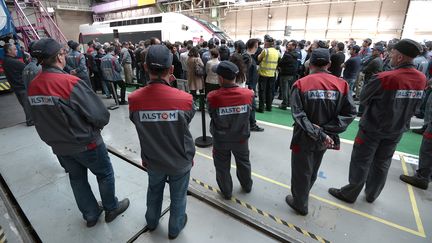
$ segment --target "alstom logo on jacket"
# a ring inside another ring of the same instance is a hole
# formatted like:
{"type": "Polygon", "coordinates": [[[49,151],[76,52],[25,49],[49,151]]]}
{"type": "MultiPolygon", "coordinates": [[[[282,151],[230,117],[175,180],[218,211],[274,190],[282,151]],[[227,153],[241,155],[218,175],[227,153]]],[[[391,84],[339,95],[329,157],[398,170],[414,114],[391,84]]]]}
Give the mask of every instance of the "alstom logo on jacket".
{"type": "Polygon", "coordinates": [[[251,108],[253,93],[251,90],[235,86],[232,87],[223,87],[209,93],[207,98],[209,105],[209,113],[211,117],[210,131],[215,140],[221,141],[234,142],[244,141],[246,139],[250,136],[249,123],[249,116],[251,108]]]}
{"type": "Polygon", "coordinates": [[[346,96],[348,93],[348,86],[345,81],[330,74],[325,72],[311,74],[295,82],[293,86],[299,89],[301,93],[304,93],[309,100],[330,100],[335,101],[339,99],[341,94],[346,96]]]}
{"type": "Polygon", "coordinates": [[[364,113],[360,122],[360,126],[364,131],[374,132],[385,135],[391,135],[400,134],[409,129],[409,121],[418,107],[421,103],[426,83],[426,78],[424,74],[415,69],[413,65],[405,65],[394,70],[380,73],[373,78],[363,89],[360,99],[366,108],[364,113]]]}
{"type": "Polygon", "coordinates": [[[140,141],[141,147],[141,158],[146,163],[149,170],[158,171],[170,174],[177,174],[187,172],[192,166],[192,162],[195,152],[195,148],[193,139],[189,129],[189,124],[195,112],[192,105],[192,97],[191,95],[162,83],[150,83],[149,85],[130,94],[128,98],[131,121],[135,124],[140,141]]]}

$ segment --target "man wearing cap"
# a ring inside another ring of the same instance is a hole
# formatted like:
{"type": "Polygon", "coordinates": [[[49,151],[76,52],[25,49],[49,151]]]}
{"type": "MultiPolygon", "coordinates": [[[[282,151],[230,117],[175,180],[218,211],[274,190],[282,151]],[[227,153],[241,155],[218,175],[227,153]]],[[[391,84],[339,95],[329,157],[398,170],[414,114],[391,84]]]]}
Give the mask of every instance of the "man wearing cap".
{"type": "Polygon", "coordinates": [[[366,202],[372,203],[380,194],[385,184],[386,179],[396,147],[401,138],[403,133],[409,129],[409,121],[420,104],[426,83],[426,79],[424,74],[416,70],[412,60],[421,52],[421,44],[409,39],[403,39],[394,46],[391,55],[391,64],[395,69],[391,71],[382,72],[374,76],[363,88],[359,101],[366,107],[359,125],[359,130],[354,142],[349,171],[349,184],[340,189],[330,188],[329,193],[335,197],[351,204],[355,201],[365,185],[366,202]]]}
{"type": "Polygon", "coordinates": [[[423,134],[423,137],[419,153],[419,159],[418,168],[416,172],[413,176],[404,175],[400,175],[400,180],[419,188],[427,191],[428,185],[432,178],[432,95],[429,95],[426,105],[424,121],[426,127],[423,134]]]}
{"type": "Polygon", "coordinates": [[[136,91],[129,95],[129,108],[131,121],[135,124],[141,145],[141,155],[143,166],[147,168],[148,175],[147,210],[145,216],[149,231],[156,230],[160,218],[165,184],[167,182],[170,187],[170,214],[168,228],[168,235],[170,239],[176,238],[187,223],[186,206],[186,196],[195,150],[194,142],[189,129],[189,125],[194,115],[193,103],[191,95],[175,88],[170,87],[169,80],[174,68],[172,65],[173,55],[165,45],[154,45],[149,47],[146,57],[144,66],[150,77],[150,81],[147,86],[136,91]]]}
{"type": "Polygon", "coordinates": [[[308,212],[308,202],[309,192],[314,183],[317,178],[317,174],[324,154],[328,148],[339,150],[340,144],[338,134],[344,132],[348,126],[355,118],[356,110],[349,92],[349,85],[343,80],[330,74],[327,70],[330,63],[330,54],[327,48],[318,48],[312,51],[310,62],[310,66],[311,74],[295,82],[292,88],[291,101],[292,115],[295,121],[293,135],[290,147],[292,151],[291,156],[291,189],[292,195],[288,195],[285,199],[288,205],[301,215],[306,215],[308,212]]]}
{"type": "Polygon", "coordinates": [[[263,51],[259,54],[258,58],[259,66],[259,77],[258,81],[259,87],[258,86],[259,104],[257,112],[264,113],[264,105],[267,111],[272,111],[273,93],[273,89],[275,81],[275,73],[280,55],[279,51],[274,48],[274,41],[272,37],[265,38],[265,43],[263,51]]]}
{"type": "Polygon", "coordinates": [[[11,85],[16,96],[24,111],[26,119],[26,126],[33,126],[34,124],[32,117],[30,106],[27,99],[26,85],[23,81],[22,73],[26,65],[21,61],[17,57],[17,49],[14,44],[6,43],[3,48],[5,53],[3,65],[4,71],[6,78],[11,85]]]}
{"type": "Polygon", "coordinates": [[[133,83],[132,82],[133,78],[132,63],[132,58],[129,52],[129,43],[127,42],[123,42],[122,44],[122,48],[120,52],[120,62],[123,68],[124,74],[124,79],[127,84],[133,83]]]}
{"type": "Polygon", "coordinates": [[[61,165],[69,174],[70,183],[79,209],[87,223],[87,227],[94,227],[104,208],[106,223],[111,222],[128,208],[130,202],[127,198],[119,202],[115,194],[115,182],[113,169],[104,142],[100,133],[101,129],[108,123],[110,114],[99,98],[84,81],[63,71],[66,62],[65,58],[66,52],[59,43],[49,37],[38,41],[33,47],[33,51],[42,65],[42,72],[29,84],[28,95],[36,129],[42,140],[50,146],[57,157],[61,165]],[[88,169],[96,175],[103,208],[98,203],[89,185],[87,175],[88,169]]]}
{"type": "MultiPolygon", "coordinates": [[[[363,63],[363,69],[362,71],[364,75],[363,86],[368,84],[367,83],[369,82],[373,75],[383,71],[383,62],[381,56],[384,52],[384,48],[381,44],[377,44],[373,47],[372,52],[372,56],[363,63]]],[[[362,116],[364,110],[364,106],[360,103],[360,104],[357,116],[362,116]]]]}
{"type": "Polygon", "coordinates": [[[117,99],[116,102],[118,102],[117,89],[117,85],[120,86],[120,100],[119,105],[127,105],[128,103],[126,100],[126,86],[124,81],[122,80],[121,73],[122,68],[117,58],[114,53],[114,48],[115,47],[111,46],[107,48],[107,53],[101,60],[101,70],[103,78],[107,81],[111,83],[111,91],[115,99],[117,99]]]}
{"type": "Polygon", "coordinates": [[[350,95],[352,95],[354,91],[356,78],[360,70],[361,64],[361,60],[358,54],[361,48],[357,45],[355,45],[350,48],[350,58],[341,66],[344,68],[343,75],[343,79],[349,84],[350,90],[350,95]]]}
{"type": "Polygon", "coordinates": [[[23,82],[26,89],[27,90],[30,83],[42,69],[41,65],[38,65],[38,62],[37,57],[33,51],[33,46],[36,42],[36,41],[29,43],[29,51],[31,56],[31,60],[30,61],[26,66],[23,71],[22,76],[23,82]]]}
{"type": "Polygon", "coordinates": [[[237,176],[241,185],[243,190],[247,193],[251,191],[253,183],[251,177],[251,164],[249,160],[249,152],[248,141],[250,134],[250,128],[249,117],[252,106],[253,93],[251,90],[239,87],[235,82],[236,76],[239,71],[236,65],[229,61],[221,61],[218,65],[213,67],[213,72],[218,74],[220,89],[210,92],[207,97],[209,108],[209,114],[211,118],[210,131],[213,137],[213,158],[216,171],[216,179],[223,196],[227,200],[231,198],[233,185],[230,173],[231,159],[231,152],[234,155],[237,167],[237,176]]]}
{"type": "Polygon", "coordinates": [[[68,44],[70,48],[70,52],[68,54],[66,58],[66,65],[65,70],[69,72],[72,75],[76,76],[82,80],[86,82],[86,84],[90,87],[92,87],[89,76],[88,70],[87,68],[85,55],[84,55],[78,50],[79,48],[79,43],[78,43],[74,41],[69,41],[68,44]]]}

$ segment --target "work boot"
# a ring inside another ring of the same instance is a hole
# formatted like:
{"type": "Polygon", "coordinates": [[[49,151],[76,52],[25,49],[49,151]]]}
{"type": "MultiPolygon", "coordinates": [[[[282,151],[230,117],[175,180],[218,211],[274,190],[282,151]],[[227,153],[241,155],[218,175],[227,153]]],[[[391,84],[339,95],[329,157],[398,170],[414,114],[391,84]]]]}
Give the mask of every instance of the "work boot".
{"type": "Polygon", "coordinates": [[[250,130],[253,131],[257,132],[261,132],[264,131],[264,128],[259,127],[258,125],[253,125],[255,126],[251,126],[250,130]]]}
{"type": "Polygon", "coordinates": [[[118,203],[118,207],[115,209],[111,211],[106,211],[105,214],[105,221],[108,223],[113,221],[116,217],[124,212],[128,208],[130,203],[128,198],[126,198],[124,199],[118,203]]]}
{"type": "Polygon", "coordinates": [[[308,212],[307,210],[301,210],[296,207],[294,203],[294,199],[292,195],[287,195],[285,199],[286,203],[294,210],[299,214],[303,216],[305,216],[309,213],[308,212]]]}
{"type": "Polygon", "coordinates": [[[344,201],[348,203],[352,203],[351,204],[355,202],[355,200],[350,200],[346,198],[342,195],[341,189],[333,188],[331,188],[328,190],[329,194],[330,194],[335,197],[339,199],[340,200],[344,201]]]}
{"type": "Polygon", "coordinates": [[[86,226],[89,228],[95,226],[97,223],[99,219],[99,218],[103,211],[103,206],[102,208],[101,204],[97,203],[99,204],[99,210],[97,218],[93,220],[87,220],[86,226]]]}
{"type": "Polygon", "coordinates": [[[427,190],[429,182],[427,179],[421,178],[417,176],[414,176],[400,175],[400,180],[401,180],[411,185],[424,190],[427,190]]]}
{"type": "MultiPolygon", "coordinates": [[[[176,239],[181,231],[180,229],[180,232],[176,235],[168,235],[168,238],[171,240],[176,239]]],[[[186,213],[185,216],[184,223],[182,229],[184,228],[187,223],[188,218],[186,213]]]]}

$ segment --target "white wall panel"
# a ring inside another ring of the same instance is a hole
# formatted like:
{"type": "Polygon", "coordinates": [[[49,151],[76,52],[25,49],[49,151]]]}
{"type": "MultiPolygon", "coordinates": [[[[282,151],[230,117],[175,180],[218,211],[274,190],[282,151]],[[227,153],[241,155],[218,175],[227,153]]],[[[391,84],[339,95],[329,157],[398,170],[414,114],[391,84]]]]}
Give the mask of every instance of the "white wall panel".
{"type": "Polygon", "coordinates": [[[328,27],[327,26],[328,13],[330,5],[328,4],[322,4],[318,5],[310,5],[308,15],[307,23],[306,28],[307,32],[312,31],[324,30],[328,27]]]}
{"type": "Polygon", "coordinates": [[[353,30],[366,30],[375,32],[376,28],[378,15],[379,15],[380,1],[377,1],[373,2],[357,2],[356,5],[353,22],[352,25],[353,30]]]}
{"type": "Polygon", "coordinates": [[[267,33],[268,19],[268,14],[269,10],[267,9],[258,9],[260,10],[255,10],[253,11],[252,22],[252,36],[258,36],[256,37],[263,36],[267,33]]]}

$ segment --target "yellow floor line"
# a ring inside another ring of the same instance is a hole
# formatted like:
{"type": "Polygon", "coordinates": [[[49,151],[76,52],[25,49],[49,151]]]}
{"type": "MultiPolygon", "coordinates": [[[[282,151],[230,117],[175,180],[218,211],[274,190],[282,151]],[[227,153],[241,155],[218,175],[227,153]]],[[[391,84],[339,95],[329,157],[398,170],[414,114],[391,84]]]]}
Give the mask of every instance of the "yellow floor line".
{"type": "MultiPolygon", "coordinates": [[[[426,237],[424,229],[420,215],[416,201],[413,189],[411,185],[407,183],[406,183],[408,190],[411,203],[414,216],[415,216],[415,220],[417,225],[418,231],[424,237],[426,237]]],[[[406,175],[408,175],[408,171],[406,165],[405,159],[403,155],[400,155],[402,165],[403,173],[406,175]]]]}
{"type": "MultiPolygon", "coordinates": [[[[417,231],[414,230],[383,219],[346,206],[332,201],[318,196],[310,193],[310,197],[320,201],[342,209],[347,211],[364,217],[381,223],[411,234],[422,237],[426,237],[419,215],[418,210],[417,211],[417,217],[415,211],[414,213],[416,218],[417,226],[419,230],[417,231]],[[418,220],[417,218],[418,215],[418,220]]],[[[268,182],[285,188],[290,189],[290,186],[285,184],[253,172],[252,173],[253,176],[268,182]]],[[[208,159],[212,160],[214,159],[210,156],[196,150],[196,154],[208,159]]],[[[236,168],[237,166],[231,165],[232,168],[236,168]]],[[[413,194],[414,202],[415,204],[415,199],[413,194]]],[[[414,211],[414,205],[413,209],[414,211]]],[[[410,196],[411,198],[411,193],[410,196]]],[[[417,205],[416,208],[417,209],[417,205]]]]}

